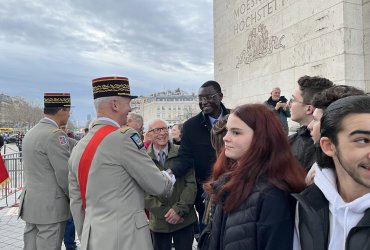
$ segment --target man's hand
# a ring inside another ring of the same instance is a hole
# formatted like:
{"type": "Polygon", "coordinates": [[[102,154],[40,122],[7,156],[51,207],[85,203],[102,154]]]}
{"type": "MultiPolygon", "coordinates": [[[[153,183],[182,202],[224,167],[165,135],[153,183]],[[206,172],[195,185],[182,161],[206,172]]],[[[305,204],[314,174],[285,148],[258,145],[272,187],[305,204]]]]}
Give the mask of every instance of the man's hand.
{"type": "Polygon", "coordinates": [[[287,103],[284,103],[280,101],[277,103],[276,102],[275,110],[280,110],[278,109],[283,108],[285,110],[287,107],[287,103]]]}
{"type": "Polygon", "coordinates": [[[166,222],[170,224],[176,224],[181,223],[185,220],[183,218],[179,216],[173,208],[171,208],[165,215],[164,217],[166,218],[166,222]]]}
{"type": "Polygon", "coordinates": [[[169,178],[172,184],[172,186],[175,184],[176,180],[175,176],[171,173],[171,174],[167,171],[160,171],[169,178]]]}
{"type": "Polygon", "coordinates": [[[169,175],[173,175],[173,173],[171,169],[167,169],[166,171],[169,175]]]}

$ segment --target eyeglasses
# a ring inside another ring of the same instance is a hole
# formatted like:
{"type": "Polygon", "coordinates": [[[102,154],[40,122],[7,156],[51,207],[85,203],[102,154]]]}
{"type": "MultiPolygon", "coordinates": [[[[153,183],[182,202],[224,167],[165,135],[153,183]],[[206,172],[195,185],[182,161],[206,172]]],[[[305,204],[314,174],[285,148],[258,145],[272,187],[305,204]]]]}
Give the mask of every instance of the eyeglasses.
{"type": "Polygon", "coordinates": [[[163,127],[161,128],[155,128],[148,131],[149,132],[154,132],[152,133],[158,134],[162,132],[162,131],[166,133],[168,132],[168,128],[167,127],[163,127]]]}
{"type": "Polygon", "coordinates": [[[297,103],[306,104],[304,102],[296,100],[293,96],[292,98],[290,98],[289,102],[292,103],[297,103]]]}
{"type": "Polygon", "coordinates": [[[220,93],[216,93],[212,95],[200,95],[198,96],[199,100],[200,101],[204,100],[207,101],[211,101],[215,96],[219,94],[220,93]]]}

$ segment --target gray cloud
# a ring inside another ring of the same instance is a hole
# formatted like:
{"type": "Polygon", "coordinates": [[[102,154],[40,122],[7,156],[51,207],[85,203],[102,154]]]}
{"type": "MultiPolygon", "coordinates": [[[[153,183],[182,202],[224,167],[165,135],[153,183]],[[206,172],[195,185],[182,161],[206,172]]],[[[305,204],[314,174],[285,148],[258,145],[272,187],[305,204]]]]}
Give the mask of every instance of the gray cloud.
{"type": "Polygon", "coordinates": [[[148,94],[156,90],[182,88],[189,91],[196,90],[203,81],[213,78],[213,39],[212,0],[195,0],[181,1],[159,0],[155,1],[143,0],[127,1],[105,0],[68,0],[64,1],[48,0],[8,0],[0,2],[0,87],[0,91],[6,94],[25,96],[39,100],[43,92],[64,89],[70,90],[77,103],[75,117],[91,111],[91,79],[97,77],[108,75],[125,75],[129,77],[134,92],[138,94],[148,94]]]}

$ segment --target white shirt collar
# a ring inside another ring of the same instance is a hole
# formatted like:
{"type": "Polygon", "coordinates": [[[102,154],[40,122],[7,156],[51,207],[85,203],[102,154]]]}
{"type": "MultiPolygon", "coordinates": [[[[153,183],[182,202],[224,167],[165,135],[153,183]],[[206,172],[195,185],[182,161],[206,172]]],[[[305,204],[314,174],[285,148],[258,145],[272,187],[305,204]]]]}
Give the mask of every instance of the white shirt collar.
{"type": "Polygon", "coordinates": [[[221,112],[218,118],[214,118],[210,116],[208,116],[212,127],[213,127],[216,120],[221,120],[223,116],[222,109],[221,112]]]}
{"type": "Polygon", "coordinates": [[[159,157],[158,153],[161,151],[163,151],[166,155],[167,157],[168,155],[168,142],[164,149],[159,150],[154,147],[154,146],[153,144],[153,148],[155,155],[159,161],[159,157]]]}
{"type": "Polygon", "coordinates": [[[96,117],[96,121],[100,120],[103,121],[107,121],[112,123],[118,127],[120,128],[121,126],[114,120],[110,118],[106,117],[98,117],[97,119],[96,117]]]}
{"type": "Polygon", "coordinates": [[[52,122],[54,125],[55,123],[55,126],[59,128],[58,124],[56,123],[57,122],[47,117],[44,117],[44,119],[45,119],[52,122]]]}

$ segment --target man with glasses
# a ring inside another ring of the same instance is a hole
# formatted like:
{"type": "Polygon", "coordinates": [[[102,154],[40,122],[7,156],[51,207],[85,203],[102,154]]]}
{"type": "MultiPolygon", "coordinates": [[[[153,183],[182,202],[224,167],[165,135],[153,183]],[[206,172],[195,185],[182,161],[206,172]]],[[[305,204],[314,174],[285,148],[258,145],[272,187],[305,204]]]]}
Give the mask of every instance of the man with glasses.
{"type": "MultiPolygon", "coordinates": [[[[167,198],[161,198],[152,195],[146,194],[145,199],[145,206],[150,212],[150,221],[149,225],[151,230],[153,242],[154,250],[171,250],[173,239],[175,250],[191,250],[194,237],[194,228],[193,224],[198,220],[195,212],[194,205],[197,189],[194,173],[194,169],[190,169],[184,176],[177,178],[176,183],[171,196],[167,198]]],[[[166,122],[160,119],[156,119],[148,123],[148,132],[152,139],[152,143],[147,150],[148,154],[156,165],[159,170],[164,170],[171,169],[175,160],[178,156],[178,152],[179,146],[169,141],[169,135],[166,122]]]]}
{"type": "Polygon", "coordinates": [[[44,93],[44,118],[30,130],[26,134],[23,141],[23,153],[24,165],[25,187],[21,197],[19,213],[21,218],[26,222],[24,233],[24,249],[28,250],[45,249],[55,250],[61,248],[66,222],[70,216],[68,188],[68,160],[70,156],[70,146],[66,133],[58,128],[63,125],[67,124],[70,114],[70,107],[71,105],[69,93],[44,93]]]}
{"type": "Polygon", "coordinates": [[[314,144],[311,138],[310,132],[307,128],[308,124],[313,120],[313,114],[314,108],[311,103],[312,98],[316,93],[333,86],[333,83],[329,80],[325,78],[314,76],[315,77],[303,76],[298,79],[298,85],[294,90],[291,98],[289,102],[289,106],[291,114],[291,120],[300,124],[300,127],[297,132],[288,137],[294,154],[297,159],[308,172],[315,161],[315,149],[314,144]]]}
{"type": "Polygon", "coordinates": [[[207,81],[200,87],[198,96],[199,100],[200,113],[186,121],[183,126],[183,132],[182,139],[179,151],[179,156],[175,162],[173,168],[168,172],[172,172],[177,178],[185,175],[190,169],[194,167],[198,188],[197,196],[195,202],[196,209],[198,213],[200,226],[195,228],[196,234],[201,232],[205,226],[202,221],[204,210],[204,205],[202,195],[204,191],[202,187],[203,182],[208,179],[211,173],[213,165],[216,159],[216,154],[214,149],[211,144],[210,132],[215,123],[226,115],[230,113],[221,102],[223,97],[219,83],[215,81],[207,81]]]}

